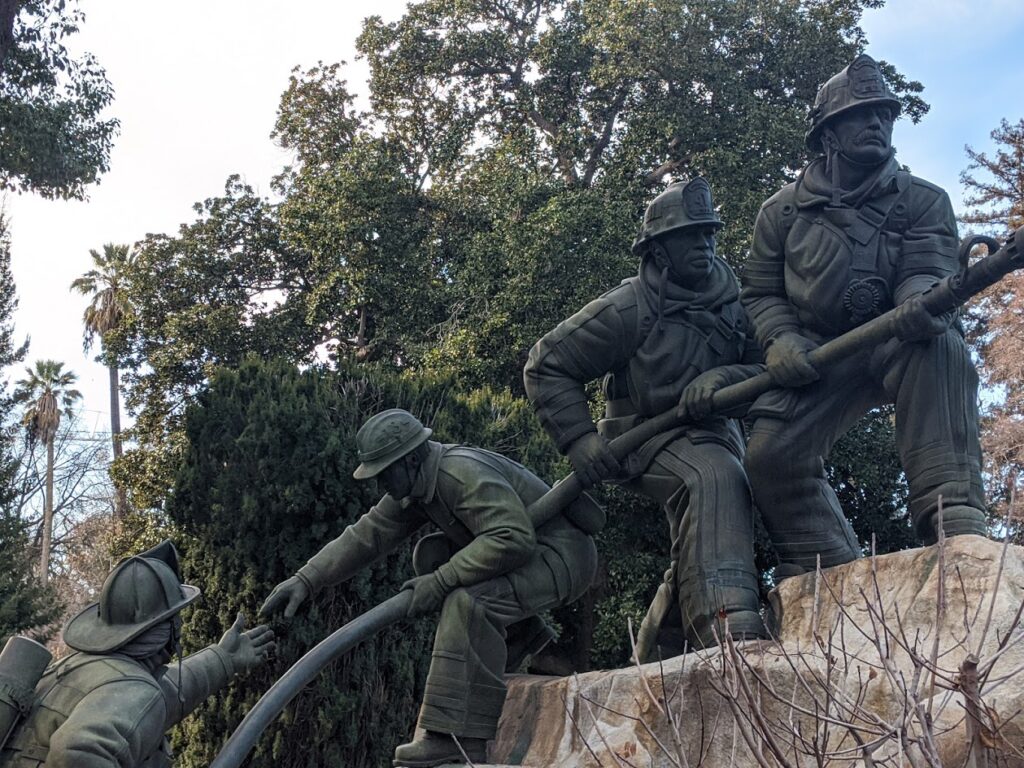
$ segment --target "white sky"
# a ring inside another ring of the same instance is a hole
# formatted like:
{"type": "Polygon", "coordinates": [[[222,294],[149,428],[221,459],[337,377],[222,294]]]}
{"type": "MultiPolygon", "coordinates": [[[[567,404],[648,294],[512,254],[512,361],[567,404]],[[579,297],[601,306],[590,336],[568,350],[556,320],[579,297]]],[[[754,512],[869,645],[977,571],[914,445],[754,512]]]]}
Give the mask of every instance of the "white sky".
{"type": "MultiPolygon", "coordinates": [[[[109,429],[107,371],[81,352],[81,317],[86,299],[67,292],[70,282],[91,266],[88,251],[109,242],[132,243],[150,232],[175,232],[180,223],[194,221],[193,202],[222,193],[225,179],[235,172],[259,190],[269,192],[269,181],[289,159],[268,139],[292,67],[347,60],[346,76],[353,91],[365,93],[366,66],[355,60],[354,44],[364,16],[372,12],[392,21],[403,12],[407,0],[377,0],[372,6],[337,0],[294,0],[286,5],[259,0],[180,0],[171,4],[127,0],[81,0],[87,19],[73,46],[96,54],[117,91],[111,113],[122,121],[108,172],[86,202],[52,202],[29,196],[9,197],[6,203],[11,222],[14,276],[19,292],[18,332],[32,336],[29,360],[53,357],[78,373],[89,427],[109,429]]],[[[923,81],[932,110],[919,126],[900,121],[894,134],[899,158],[918,174],[948,189],[956,206],[960,198],[958,174],[965,164],[964,143],[982,149],[989,146],[988,134],[1004,116],[1014,122],[1024,116],[1024,1],[1012,0],[889,0],[888,7],[867,13],[864,20],[872,56],[893,62],[906,76],[923,81]]]]}

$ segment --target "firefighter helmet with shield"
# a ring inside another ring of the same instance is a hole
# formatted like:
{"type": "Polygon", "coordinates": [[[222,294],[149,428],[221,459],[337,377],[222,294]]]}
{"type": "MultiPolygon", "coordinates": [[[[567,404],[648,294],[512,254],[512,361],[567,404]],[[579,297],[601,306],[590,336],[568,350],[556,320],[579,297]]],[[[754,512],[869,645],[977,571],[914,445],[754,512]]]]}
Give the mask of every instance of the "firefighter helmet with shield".
{"type": "Polygon", "coordinates": [[[710,225],[717,229],[724,225],[714,209],[710,185],[703,177],[697,177],[687,182],[675,182],[655,198],[646,208],[642,225],[638,234],[632,245],[632,252],[638,255],[642,252],[644,245],[659,236],[667,232],[688,227],[710,225]]]}
{"type": "Polygon", "coordinates": [[[831,78],[819,88],[809,117],[810,127],[806,135],[806,145],[814,151],[819,150],[822,132],[827,122],[842,113],[859,106],[873,104],[884,104],[892,108],[894,118],[899,115],[901,104],[886,83],[878,63],[868,55],[862,53],[849,65],[831,78]]]}

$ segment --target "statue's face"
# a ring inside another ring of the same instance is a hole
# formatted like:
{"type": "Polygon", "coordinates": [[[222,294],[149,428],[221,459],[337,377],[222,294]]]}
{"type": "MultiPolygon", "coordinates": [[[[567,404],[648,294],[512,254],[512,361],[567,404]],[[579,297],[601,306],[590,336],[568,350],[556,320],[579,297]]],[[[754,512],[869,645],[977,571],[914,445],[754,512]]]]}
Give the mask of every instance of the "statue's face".
{"type": "Polygon", "coordinates": [[[408,497],[411,493],[416,474],[415,467],[410,465],[411,454],[389,465],[377,475],[378,482],[390,496],[398,500],[408,497]]]}
{"type": "Polygon", "coordinates": [[[657,241],[664,249],[669,261],[669,266],[674,282],[687,287],[696,287],[711,274],[715,254],[716,228],[710,225],[700,225],[670,231],[657,237],[657,241]]]}
{"type": "Polygon", "coordinates": [[[868,104],[855,107],[835,117],[829,126],[838,141],[841,151],[848,157],[857,162],[867,164],[881,163],[890,156],[894,116],[891,107],[885,104],[868,104]]]}

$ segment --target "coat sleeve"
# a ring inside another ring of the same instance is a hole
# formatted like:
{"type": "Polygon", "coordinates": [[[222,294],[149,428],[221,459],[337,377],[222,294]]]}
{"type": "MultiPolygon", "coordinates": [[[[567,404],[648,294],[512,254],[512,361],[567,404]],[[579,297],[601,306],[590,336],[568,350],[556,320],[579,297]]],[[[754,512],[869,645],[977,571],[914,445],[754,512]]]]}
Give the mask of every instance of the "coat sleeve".
{"type": "Polygon", "coordinates": [[[177,724],[210,696],[225,686],[234,675],[234,668],[229,654],[216,645],[212,645],[182,659],[180,666],[173,662],[166,667],[164,674],[158,679],[164,697],[167,716],[165,730],[177,724]]]}
{"type": "Polygon", "coordinates": [[[51,736],[46,765],[50,768],[135,768],[159,749],[165,730],[166,713],[162,693],[154,681],[149,683],[134,679],[124,679],[110,682],[96,688],[83,697],[65,721],[51,736]]]}
{"type": "MultiPolygon", "coordinates": [[[[565,453],[570,445],[584,434],[597,430],[590,413],[585,384],[625,365],[633,354],[632,343],[636,325],[634,300],[632,307],[620,308],[611,297],[617,292],[612,292],[591,302],[540,339],[531,350],[524,371],[525,390],[542,424],[561,452],[565,453]]],[[[628,290],[625,285],[616,291],[628,290]]]]}
{"type": "Polygon", "coordinates": [[[948,195],[941,189],[920,179],[913,179],[911,191],[913,219],[910,226],[903,234],[901,251],[897,268],[894,304],[901,304],[911,297],[922,293],[943,278],[959,270],[958,259],[959,240],[955,216],[948,195]]]}
{"type": "Polygon", "coordinates": [[[437,570],[437,575],[447,587],[469,586],[504,574],[518,567],[527,561],[536,548],[536,537],[524,505],[512,485],[498,472],[491,467],[470,457],[455,457],[446,461],[438,476],[437,492],[441,500],[458,520],[472,533],[474,539],[437,570]]]}
{"type": "Polygon", "coordinates": [[[355,523],[345,528],[341,535],[326,545],[298,571],[315,593],[324,587],[340,583],[352,577],[355,573],[389,553],[424,524],[425,520],[411,508],[402,508],[400,502],[386,494],[382,499],[355,523]]]}
{"type": "Polygon", "coordinates": [[[781,205],[780,197],[785,189],[765,202],[756,218],[750,254],[744,266],[743,285],[741,300],[754,328],[756,340],[765,351],[777,336],[785,332],[800,332],[800,324],[794,308],[788,300],[785,285],[785,242],[779,230],[780,217],[778,209],[781,205]]]}

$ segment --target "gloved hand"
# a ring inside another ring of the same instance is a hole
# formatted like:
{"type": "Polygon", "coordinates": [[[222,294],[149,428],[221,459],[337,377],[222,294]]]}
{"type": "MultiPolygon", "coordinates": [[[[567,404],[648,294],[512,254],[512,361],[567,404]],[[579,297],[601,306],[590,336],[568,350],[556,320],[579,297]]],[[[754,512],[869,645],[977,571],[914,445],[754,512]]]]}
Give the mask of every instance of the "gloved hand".
{"type": "Polygon", "coordinates": [[[720,369],[712,369],[701,374],[692,380],[685,388],[681,396],[676,412],[677,417],[686,419],[692,422],[699,421],[711,413],[713,405],[712,400],[714,394],[729,382],[720,369]]]}
{"type": "Polygon", "coordinates": [[[259,613],[260,617],[272,615],[284,607],[284,618],[292,618],[301,604],[311,593],[304,579],[296,575],[282,582],[276,586],[261,607],[259,613]]]}
{"type": "Polygon", "coordinates": [[[219,642],[219,647],[231,657],[233,667],[236,673],[244,672],[263,664],[269,659],[276,649],[275,637],[273,631],[267,625],[261,625],[244,632],[245,618],[243,614],[239,613],[234,623],[222,637],[219,642]]]}
{"type": "Polygon", "coordinates": [[[785,387],[797,387],[816,380],[820,377],[806,355],[818,347],[816,343],[796,333],[784,332],[775,338],[768,347],[766,354],[767,370],[776,384],[785,387]]]}
{"type": "Polygon", "coordinates": [[[931,314],[924,306],[919,296],[912,296],[897,307],[893,321],[893,331],[898,339],[902,341],[918,341],[941,335],[949,328],[956,316],[955,310],[936,316],[931,314]]]}
{"type": "Polygon", "coordinates": [[[435,573],[423,574],[405,582],[402,586],[402,590],[411,589],[413,593],[413,599],[407,611],[407,618],[413,618],[438,611],[443,604],[449,590],[440,580],[435,573]]]}
{"type": "Polygon", "coordinates": [[[612,453],[609,447],[608,440],[596,432],[588,432],[583,435],[573,442],[567,452],[570,462],[583,488],[587,489],[603,480],[616,475],[621,469],[619,462],[612,453]]]}

